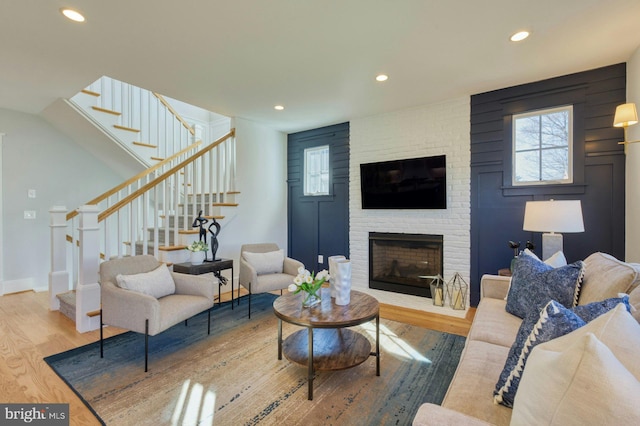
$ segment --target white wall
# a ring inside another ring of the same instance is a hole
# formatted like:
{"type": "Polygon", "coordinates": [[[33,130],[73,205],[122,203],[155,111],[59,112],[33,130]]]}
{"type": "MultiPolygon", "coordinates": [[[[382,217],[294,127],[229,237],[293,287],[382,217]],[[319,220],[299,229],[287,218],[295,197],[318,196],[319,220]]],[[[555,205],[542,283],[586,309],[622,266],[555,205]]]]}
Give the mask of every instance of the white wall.
{"type": "MultiPolygon", "coordinates": [[[[121,182],[122,178],[70,139],[59,132],[38,116],[0,109],[0,133],[4,133],[2,159],[3,238],[2,245],[4,267],[0,294],[26,288],[46,289],[50,264],[50,232],[48,211],[53,205],[62,204],[72,209],[121,182]],[[23,210],[35,210],[37,219],[33,221],[23,219],[23,210]],[[35,189],[37,197],[33,200],[27,197],[28,189],[35,189]]],[[[237,151],[237,188],[242,192],[236,197],[240,205],[237,209],[223,212],[227,217],[221,221],[219,256],[235,259],[236,277],[240,246],[245,243],[262,242],[274,242],[287,251],[287,237],[286,135],[244,119],[236,119],[237,151]]]]}
{"type": "Polygon", "coordinates": [[[4,267],[0,294],[30,288],[45,289],[48,285],[48,275],[50,268],[50,244],[49,209],[55,204],[64,205],[69,209],[75,208],[119,183],[123,180],[99,160],[66,136],[59,132],[38,116],[8,110],[0,108],[0,133],[4,133],[2,163],[3,232],[2,247],[4,267]],[[36,220],[24,220],[24,210],[36,211],[36,220]],[[28,189],[36,189],[36,198],[28,198],[28,189]]]}
{"type": "Polygon", "coordinates": [[[218,239],[220,244],[218,253],[221,257],[233,259],[237,278],[240,246],[249,243],[274,242],[287,252],[287,231],[286,134],[276,131],[242,118],[235,119],[236,137],[237,171],[236,187],[241,193],[235,197],[239,204],[237,208],[224,208],[225,219],[220,221],[221,229],[218,239]]]}
{"type": "MultiPolygon", "coordinates": [[[[625,215],[626,219],[625,252],[625,257],[628,262],[640,262],[640,223],[638,220],[640,213],[640,143],[627,145],[626,170],[626,210],[625,215]]],[[[633,102],[640,108],[640,46],[627,62],[627,102],[633,102]]],[[[640,140],[640,124],[629,127],[627,135],[627,140],[640,140]]]]}
{"type": "Polygon", "coordinates": [[[350,121],[350,255],[352,263],[352,284],[354,288],[374,295],[382,303],[458,316],[464,315],[464,311],[454,311],[449,308],[433,307],[429,298],[368,289],[368,232],[385,232],[439,234],[444,235],[444,277],[447,281],[458,271],[469,284],[470,268],[470,97],[464,97],[439,103],[350,121]],[[363,163],[396,159],[446,154],[447,168],[447,210],[362,210],[361,205],[359,164],[363,163]]]}

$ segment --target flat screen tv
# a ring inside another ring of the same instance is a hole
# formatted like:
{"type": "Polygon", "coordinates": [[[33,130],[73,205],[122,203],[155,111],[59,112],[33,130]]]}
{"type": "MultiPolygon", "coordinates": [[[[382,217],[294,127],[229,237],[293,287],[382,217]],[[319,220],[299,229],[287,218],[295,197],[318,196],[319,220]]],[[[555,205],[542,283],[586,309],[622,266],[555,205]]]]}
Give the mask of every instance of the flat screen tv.
{"type": "Polygon", "coordinates": [[[436,156],[360,164],[362,205],[362,209],[446,209],[446,155],[436,156]]]}

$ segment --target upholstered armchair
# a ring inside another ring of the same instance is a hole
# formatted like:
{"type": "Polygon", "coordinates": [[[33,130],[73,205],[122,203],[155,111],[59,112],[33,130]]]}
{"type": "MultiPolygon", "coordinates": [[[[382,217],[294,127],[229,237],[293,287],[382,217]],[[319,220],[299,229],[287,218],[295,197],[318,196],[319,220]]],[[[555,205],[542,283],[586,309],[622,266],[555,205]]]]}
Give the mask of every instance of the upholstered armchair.
{"type": "Polygon", "coordinates": [[[170,272],[166,266],[151,255],[143,255],[115,259],[104,262],[100,265],[101,304],[100,354],[103,358],[103,336],[102,329],[105,324],[145,334],[145,373],[148,369],[148,337],[153,336],[179,323],[188,319],[201,312],[208,310],[209,318],[208,333],[210,333],[210,311],[214,302],[214,290],[217,280],[212,274],[192,275],[170,272]]]}
{"type": "MultiPolygon", "coordinates": [[[[288,287],[293,281],[298,272],[298,268],[305,266],[300,262],[285,256],[283,250],[280,250],[277,244],[271,243],[262,243],[258,244],[246,244],[241,246],[239,277],[239,283],[249,291],[248,301],[249,307],[249,319],[251,314],[251,295],[254,294],[282,290],[288,287]]],[[[240,296],[238,287],[238,297],[240,296]]]]}

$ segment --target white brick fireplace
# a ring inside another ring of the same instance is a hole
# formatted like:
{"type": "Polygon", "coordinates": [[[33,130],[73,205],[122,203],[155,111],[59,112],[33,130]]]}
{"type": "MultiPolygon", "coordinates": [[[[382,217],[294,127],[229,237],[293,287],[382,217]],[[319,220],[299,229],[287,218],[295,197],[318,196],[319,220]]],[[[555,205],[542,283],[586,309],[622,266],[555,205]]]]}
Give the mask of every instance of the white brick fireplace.
{"type": "Polygon", "coordinates": [[[444,278],[446,282],[458,271],[469,285],[470,283],[470,98],[464,97],[438,103],[381,115],[351,120],[350,125],[350,255],[352,263],[352,282],[353,288],[373,295],[382,303],[395,305],[460,317],[465,315],[465,311],[456,311],[448,307],[434,307],[431,300],[423,297],[378,290],[368,289],[369,277],[369,232],[386,232],[416,234],[443,234],[443,262],[444,278]],[[447,170],[447,210],[362,210],[361,205],[359,164],[398,159],[440,155],[446,154],[447,170]]]}

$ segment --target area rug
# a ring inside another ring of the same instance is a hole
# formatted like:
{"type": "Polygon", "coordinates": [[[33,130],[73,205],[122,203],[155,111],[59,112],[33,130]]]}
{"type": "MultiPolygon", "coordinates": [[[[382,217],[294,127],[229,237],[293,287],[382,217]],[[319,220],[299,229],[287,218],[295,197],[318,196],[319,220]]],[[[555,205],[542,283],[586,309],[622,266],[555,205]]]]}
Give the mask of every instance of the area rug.
{"type": "MultiPolygon", "coordinates": [[[[211,335],[206,332],[207,314],[202,314],[149,339],[149,371],[144,373],[144,336],[131,331],[105,340],[104,358],[100,359],[98,342],[45,358],[53,370],[73,389],[105,425],[215,424],[220,425],[409,425],[421,403],[440,403],[452,378],[465,342],[464,337],[443,333],[388,320],[381,319],[381,376],[375,375],[375,358],[371,357],[361,365],[347,370],[317,372],[312,402],[307,399],[306,368],[285,359],[277,360],[277,319],[272,312],[273,294],[261,294],[252,296],[252,318],[248,320],[246,299],[232,310],[229,303],[213,308],[211,335]]],[[[375,326],[374,322],[355,328],[374,342],[375,326]]],[[[300,328],[285,322],[282,329],[285,337],[300,328]]]]}

